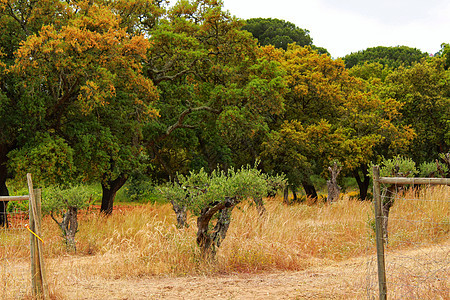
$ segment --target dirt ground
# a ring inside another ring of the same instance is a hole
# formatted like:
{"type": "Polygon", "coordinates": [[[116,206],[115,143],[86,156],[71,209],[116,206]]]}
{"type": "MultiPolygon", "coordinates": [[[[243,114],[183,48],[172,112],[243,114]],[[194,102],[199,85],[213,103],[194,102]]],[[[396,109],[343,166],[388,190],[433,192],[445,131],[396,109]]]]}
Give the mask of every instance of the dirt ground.
{"type": "Polygon", "coordinates": [[[173,278],[157,277],[137,279],[120,279],[107,281],[100,278],[77,278],[72,284],[61,287],[59,294],[70,299],[356,299],[367,298],[365,287],[367,268],[366,263],[361,258],[323,268],[316,268],[298,272],[291,272],[255,274],[241,274],[207,277],[179,277],[173,278]]]}
{"type": "MultiPolygon", "coordinates": [[[[238,274],[218,276],[158,277],[123,279],[105,279],[100,276],[78,275],[63,282],[59,281],[54,285],[58,287],[57,294],[66,299],[228,299],[377,299],[378,288],[375,255],[356,258],[324,267],[314,267],[303,271],[293,272],[283,272],[256,274],[238,274]]],[[[386,268],[388,272],[388,295],[390,299],[450,299],[448,278],[450,278],[450,242],[442,245],[412,250],[392,252],[387,255],[386,262],[386,268]],[[415,282],[411,289],[411,280],[415,282]]],[[[83,269],[83,265],[88,264],[92,258],[79,258],[70,260],[71,265],[83,269]]],[[[63,260],[52,262],[58,265],[68,263],[63,260]]]]}
{"type": "MultiPolygon", "coordinates": [[[[313,267],[299,272],[283,272],[252,274],[243,273],[215,276],[116,278],[96,272],[95,269],[99,262],[110,264],[121,257],[91,256],[87,257],[67,256],[46,261],[50,289],[55,299],[166,299],[378,299],[377,292],[378,288],[375,255],[369,255],[325,266],[313,267]]],[[[404,251],[388,252],[386,263],[389,299],[450,299],[449,287],[450,269],[450,242],[435,246],[404,251]]],[[[23,261],[9,262],[9,273],[0,277],[0,299],[29,299],[29,264],[23,261]],[[4,280],[9,276],[21,279],[13,285],[4,280]]]]}

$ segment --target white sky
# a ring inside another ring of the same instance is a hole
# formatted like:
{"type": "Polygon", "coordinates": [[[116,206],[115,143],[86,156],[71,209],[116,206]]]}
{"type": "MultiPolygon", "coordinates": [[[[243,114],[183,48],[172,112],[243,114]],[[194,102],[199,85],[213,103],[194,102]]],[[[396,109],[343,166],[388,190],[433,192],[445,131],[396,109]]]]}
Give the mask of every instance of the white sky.
{"type": "Polygon", "coordinates": [[[424,52],[433,53],[439,52],[441,43],[450,43],[450,1],[444,0],[340,0],[223,0],[225,9],[229,10],[231,14],[241,19],[258,18],[277,18],[291,22],[303,29],[309,30],[314,44],[327,49],[334,58],[342,57],[353,52],[376,46],[394,46],[403,45],[419,49],[424,52]]]}

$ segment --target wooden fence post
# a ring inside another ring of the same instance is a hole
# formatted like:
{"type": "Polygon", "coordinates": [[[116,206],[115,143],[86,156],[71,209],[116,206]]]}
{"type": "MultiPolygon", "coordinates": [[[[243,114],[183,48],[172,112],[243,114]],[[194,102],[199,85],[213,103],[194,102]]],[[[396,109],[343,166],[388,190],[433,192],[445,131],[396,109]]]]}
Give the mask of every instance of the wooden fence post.
{"type": "MultiPolygon", "coordinates": [[[[31,265],[32,287],[32,293],[34,297],[41,299],[49,299],[49,295],[44,265],[43,250],[43,246],[42,241],[33,234],[30,233],[31,239],[31,265]]],[[[41,189],[34,190],[31,177],[31,174],[27,174],[27,179],[29,194],[29,212],[30,230],[40,237],[41,237],[41,189]]]]}
{"type": "Polygon", "coordinates": [[[380,300],[387,300],[387,290],[386,282],[385,263],[384,248],[383,231],[383,225],[382,227],[383,219],[382,204],[380,182],[380,173],[379,166],[373,166],[373,194],[375,210],[376,232],[377,259],[378,271],[379,295],[380,300]]]}

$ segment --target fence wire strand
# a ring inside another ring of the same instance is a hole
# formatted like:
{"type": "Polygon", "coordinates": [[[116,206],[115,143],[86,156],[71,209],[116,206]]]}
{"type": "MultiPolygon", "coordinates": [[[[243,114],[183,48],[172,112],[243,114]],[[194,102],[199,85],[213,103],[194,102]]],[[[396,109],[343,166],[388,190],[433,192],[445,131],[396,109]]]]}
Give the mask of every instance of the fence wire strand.
{"type": "MultiPolygon", "coordinates": [[[[389,185],[382,185],[381,194],[381,201],[385,203],[389,201],[394,201],[388,219],[388,239],[385,245],[385,262],[388,299],[450,299],[450,233],[450,187],[445,185],[435,186],[405,187],[400,185],[394,189],[394,193],[388,191],[389,185]]],[[[376,256],[368,261],[367,294],[369,299],[378,299],[378,281],[376,277],[376,256]]]]}

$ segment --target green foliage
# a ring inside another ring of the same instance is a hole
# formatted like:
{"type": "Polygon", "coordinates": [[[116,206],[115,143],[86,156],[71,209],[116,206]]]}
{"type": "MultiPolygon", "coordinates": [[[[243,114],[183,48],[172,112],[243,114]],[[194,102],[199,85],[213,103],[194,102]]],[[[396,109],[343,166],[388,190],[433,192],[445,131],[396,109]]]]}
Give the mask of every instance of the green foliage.
{"type": "MultiPolygon", "coordinates": [[[[285,112],[271,126],[272,130],[263,143],[262,155],[265,169],[285,173],[291,186],[295,188],[311,180],[311,175],[327,174],[327,168],[332,161],[341,161],[343,168],[343,175],[359,173],[355,170],[364,169],[371,160],[381,155],[389,157],[406,149],[414,135],[410,128],[396,121],[401,116],[398,110],[401,106],[399,102],[391,99],[383,101],[374,91],[380,81],[379,77],[386,76],[390,72],[380,64],[366,65],[353,72],[346,70],[341,60],[333,60],[325,55],[320,55],[310,49],[291,45],[280,60],[285,70],[289,91],[285,97],[285,112]],[[367,82],[351,75],[367,78],[367,82]]],[[[364,173],[359,188],[368,188],[368,179],[364,173]]],[[[361,191],[362,196],[367,193],[361,191]]]]}
{"type": "Polygon", "coordinates": [[[450,112],[450,72],[444,69],[442,58],[434,58],[431,60],[416,64],[410,68],[400,68],[390,74],[386,79],[386,86],[381,96],[394,99],[401,104],[399,111],[403,117],[402,124],[410,124],[416,135],[409,149],[410,156],[418,163],[430,161],[437,157],[439,153],[446,152],[450,149],[450,124],[449,120],[450,112]]]}
{"type": "Polygon", "coordinates": [[[441,49],[438,53],[438,56],[440,56],[444,57],[445,61],[445,68],[447,71],[450,67],[450,44],[448,43],[442,43],[441,45],[441,49]]]}
{"type": "Polygon", "coordinates": [[[74,150],[67,144],[65,140],[57,136],[52,136],[49,134],[40,134],[38,133],[34,139],[29,141],[24,147],[14,150],[9,153],[10,163],[10,168],[15,174],[16,181],[23,181],[27,173],[32,173],[35,180],[35,184],[39,185],[66,184],[73,180],[76,170],[74,163],[74,150]]]}
{"type": "Polygon", "coordinates": [[[419,167],[420,173],[420,177],[424,177],[428,178],[430,177],[445,178],[448,176],[450,169],[449,170],[450,164],[450,155],[448,154],[440,153],[439,155],[439,159],[437,159],[433,162],[425,162],[421,163],[419,167]]]}
{"type": "Polygon", "coordinates": [[[50,186],[42,190],[42,211],[47,214],[54,213],[59,213],[63,214],[69,207],[73,207],[78,209],[82,209],[86,208],[89,204],[92,196],[91,190],[88,186],[82,185],[78,185],[67,188],[62,188],[58,186],[50,186]]]}
{"type": "Polygon", "coordinates": [[[285,122],[278,131],[271,131],[263,145],[264,149],[262,156],[264,160],[265,167],[270,170],[286,174],[290,185],[297,187],[310,176],[309,172],[312,166],[307,157],[311,154],[311,150],[305,130],[300,122],[293,121],[291,122],[285,122]]]}
{"type": "Polygon", "coordinates": [[[397,68],[401,66],[411,66],[427,56],[428,55],[415,48],[411,48],[406,46],[388,47],[380,46],[366,49],[358,52],[352,53],[344,57],[345,64],[347,68],[352,68],[353,66],[366,64],[366,62],[373,63],[379,63],[385,66],[392,68],[397,68]]]}
{"type": "Polygon", "coordinates": [[[133,174],[127,181],[123,188],[125,190],[124,194],[126,195],[126,201],[139,202],[145,202],[152,201],[152,202],[156,201],[155,196],[155,185],[149,177],[139,173],[137,174],[133,174]]]}
{"type": "Polygon", "coordinates": [[[437,175],[437,166],[435,162],[424,162],[420,164],[419,167],[420,172],[419,173],[419,177],[429,178],[430,177],[440,177],[438,173],[437,175]]]}
{"type": "MultiPolygon", "coordinates": [[[[10,172],[6,175],[1,173],[0,179],[11,175],[20,177],[27,172],[32,172],[45,184],[64,184],[81,179],[88,181],[110,180],[122,173],[131,172],[140,162],[135,159],[142,150],[142,126],[157,115],[153,105],[159,96],[151,80],[143,74],[143,62],[147,57],[147,51],[150,45],[148,39],[138,32],[127,32],[123,25],[128,22],[116,15],[126,8],[125,1],[114,1],[114,10],[105,1],[78,2],[53,1],[5,1],[0,4],[0,47],[3,52],[7,44],[7,54],[1,55],[0,92],[0,120],[0,148],[10,152],[8,161],[2,157],[1,166],[9,164],[10,172]]],[[[148,9],[143,0],[139,4],[148,9]]],[[[137,4],[130,2],[128,8],[137,4]]]]}
{"type": "Polygon", "coordinates": [[[380,166],[380,177],[414,177],[418,172],[416,167],[416,163],[412,159],[400,156],[396,156],[395,158],[383,160],[380,166]]]}
{"type": "Polygon", "coordinates": [[[254,37],[258,39],[259,43],[263,46],[270,45],[287,50],[288,44],[295,43],[300,46],[312,45],[312,39],[309,35],[309,31],[305,29],[301,29],[294,24],[290,22],[278,19],[266,18],[255,18],[246,20],[246,25],[241,28],[252,33],[254,37]]]}
{"type": "Polygon", "coordinates": [[[231,168],[227,171],[214,170],[211,174],[206,173],[203,168],[197,172],[191,172],[187,175],[178,174],[176,183],[170,183],[160,188],[165,198],[169,201],[174,201],[181,206],[185,206],[196,215],[200,215],[203,208],[207,207],[213,203],[219,203],[227,201],[227,199],[235,199],[234,205],[244,200],[252,198],[260,198],[265,197],[270,190],[276,189],[281,187],[285,184],[285,180],[283,176],[269,176],[265,174],[253,167],[248,166],[238,169],[231,168]]]}
{"type": "Polygon", "coordinates": [[[150,58],[147,66],[149,76],[158,86],[161,100],[157,104],[161,116],[157,121],[149,123],[143,137],[149,141],[150,151],[156,154],[157,159],[158,177],[173,178],[177,172],[187,174],[189,170],[198,170],[203,167],[209,172],[219,166],[224,169],[234,166],[241,166],[256,160],[261,142],[268,130],[268,123],[271,117],[280,114],[286,86],[279,63],[268,58],[247,31],[241,30],[243,23],[222,9],[221,2],[212,1],[180,1],[169,10],[167,19],[152,30],[150,58]]]}
{"type": "Polygon", "coordinates": [[[358,64],[350,68],[349,71],[350,75],[355,77],[360,78],[375,85],[379,84],[385,81],[386,77],[392,72],[393,69],[378,62],[369,62],[367,61],[361,64],[358,64]]]}

